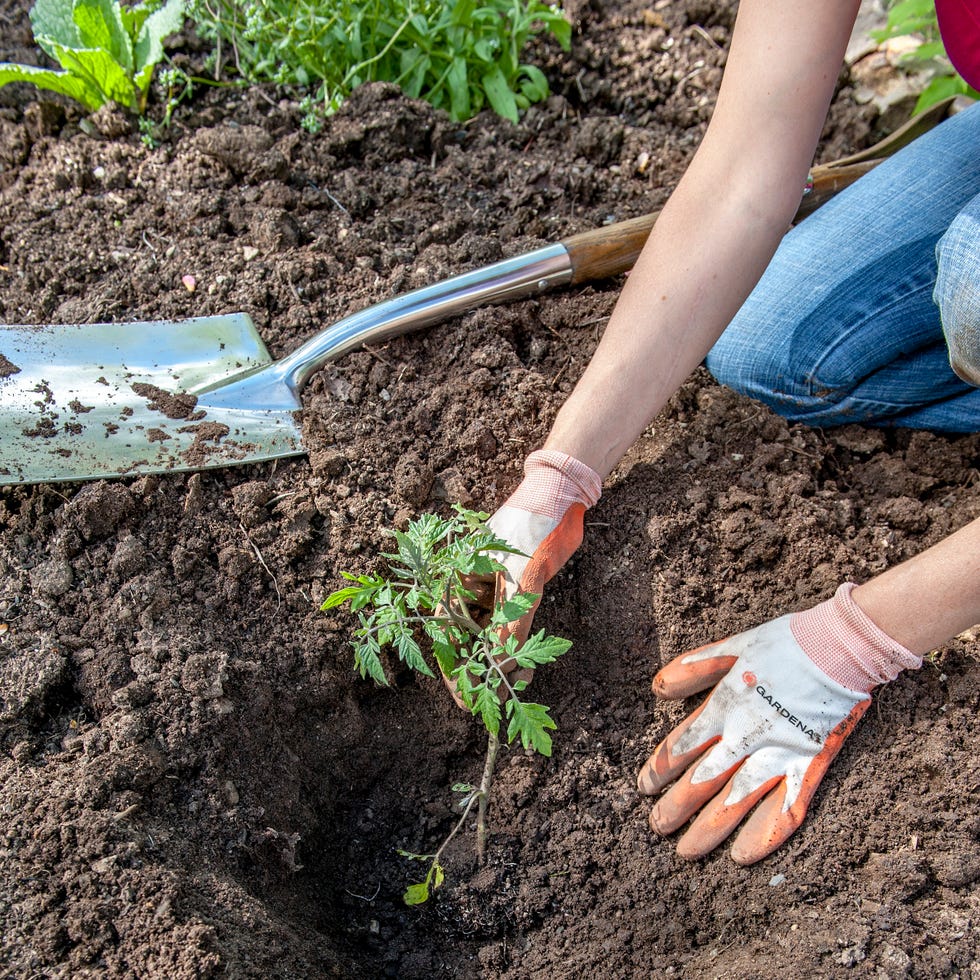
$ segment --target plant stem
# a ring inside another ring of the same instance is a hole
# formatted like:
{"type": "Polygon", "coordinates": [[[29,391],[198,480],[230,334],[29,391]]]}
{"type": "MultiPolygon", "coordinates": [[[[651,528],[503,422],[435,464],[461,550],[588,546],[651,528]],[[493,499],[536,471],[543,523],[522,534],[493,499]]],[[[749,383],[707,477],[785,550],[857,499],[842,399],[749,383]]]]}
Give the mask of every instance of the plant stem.
{"type": "Polygon", "coordinates": [[[476,842],[478,862],[482,867],[485,860],[487,838],[488,834],[487,829],[486,815],[492,777],[499,748],[499,739],[496,734],[488,733],[488,743],[483,772],[478,793],[478,816],[476,832],[476,842]]]}

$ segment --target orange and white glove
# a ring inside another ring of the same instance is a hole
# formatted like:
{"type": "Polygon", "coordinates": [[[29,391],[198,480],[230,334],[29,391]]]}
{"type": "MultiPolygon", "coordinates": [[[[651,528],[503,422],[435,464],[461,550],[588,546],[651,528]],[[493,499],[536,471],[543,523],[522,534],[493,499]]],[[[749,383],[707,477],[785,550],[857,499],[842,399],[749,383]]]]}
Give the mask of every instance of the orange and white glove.
{"type": "Polygon", "coordinates": [[[880,630],[852,600],[853,583],[844,583],[832,598],[808,611],[784,616],[728,639],[685,653],[665,666],[654,678],[653,690],[659,698],[682,699],[716,684],[706,701],[666,737],[639,772],[638,787],[646,795],[655,795],[673,783],[656,803],[650,815],[650,828],[666,836],[697,815],[677,844],[677,853],[684,858],[700,858],[725,841],[748,815],[730,850],[736,863],[748,866],[779,848],[802,823],[809,804],[828,767],[871,702],[869,694],[876,686],[894,679],[901,670],[920,667],[922,660],[880,630]]]}
{"type": "Polygon", "coordinates": [[[526,640],[545,585],[561,568],[580,545],[583,537],[585,511],[597,503],[601,494],[601,478],[589,466],[566,454],[550,450],[538,450],[529,455],[524,464],[525,479],[487,522],[488,527],[499,537],[522,554],[495,554],[505,570],[496,575],[494,602],[499,604],[519,592],[539,596],[531,611],[507,627],[507,635],[516,635],[520,644],[526,640]]]}
{"type": "MultiPolygon", "coordinates": [[[[465,583],[479,598],[473,605],[480,607],[498,606],[519,592],[539,596],[530,611],[501,630],[502,640],[514,634],[522,645],[527,638],[545,585],[571,557],[583,539],[585,510],[596,504],[601,494],[601,477],[586,464],[557,450],[538,450],[530,454],[525,461],[523,482],[486,523],[493,533],[521,554],[493,553],[493,557],[504,567],[493,578],[483,579],[471,575],[465,583]]],[[[502,666],[512,682],[531,679],[532,670],[514,670],[516,663],[512,660],[502,666]]],[[[458,704],[463,705],[454,684],[447,679],[447,684],[458,704]]]]}

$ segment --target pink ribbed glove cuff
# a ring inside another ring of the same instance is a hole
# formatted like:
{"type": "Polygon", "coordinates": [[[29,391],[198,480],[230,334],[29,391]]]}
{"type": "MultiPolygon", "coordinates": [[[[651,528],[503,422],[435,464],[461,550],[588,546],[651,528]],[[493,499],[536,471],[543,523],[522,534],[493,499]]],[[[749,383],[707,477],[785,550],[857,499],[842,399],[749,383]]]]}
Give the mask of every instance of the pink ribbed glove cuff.
{"type": "Polygon", "coordinates": [[[596,504],[601,494],[601,477],[586,464],[561,452],[549,450],[538,450],[527,456],[524,467],[525,478],[508,500],[505,505],[549,517],[559,522],[573,503],[581,503],[588,508],[596,504]]]}
{"type": "Polygon", "coordinates": [[[860,609],[851,596],[855,583],[843,583],[832,598],[807,611],[793,614],[790,620],[791,631],[802,649],[829,677],[850,690],[870,693],[875,687],[892,680],[904,669],[918,669],[923,660],[893,640],[860,609]]]}

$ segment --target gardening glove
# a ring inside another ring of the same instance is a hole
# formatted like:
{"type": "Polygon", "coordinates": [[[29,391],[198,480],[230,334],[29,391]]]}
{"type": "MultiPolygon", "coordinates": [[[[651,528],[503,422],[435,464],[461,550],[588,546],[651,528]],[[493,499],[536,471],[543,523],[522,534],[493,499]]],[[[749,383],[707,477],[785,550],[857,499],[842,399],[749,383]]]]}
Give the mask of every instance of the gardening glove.
{"type": "MultiPolygon", "coordinates": [[[[537,595],[538,599],[528,613],[501,630],[501,639],[514,635],[522,645],[527,638],[545,585],[563,566],[582,542],[585,510],[596,504],[601,494],[601,477],[587,465],[563,453],[549,450],[538,450],[529,455],[524,464],[525,479],[487,522],[488,528],[522,554],[493,554],[505,569],[490,577],[468,577],[463,583],[478,596],[475,604],[487,607],[498,605],[519,592],[537,595]]],[[[515,671],[516,663],[512,660],[503,666],[511,682],[531,679],[531,670],[515,671]]],[[[460,704],[454,684],[449,689],[460,704]]]]}
{"type": "Polygon", "coordinates": [[[739,865],[752,864],[779,848],[802,823],[809,804],[828,767],[870,703],[870,691],[895,677],[903,669],[921,667],[921,660],[878,628],[852,600],[853,583],[844,583],[832,598],[808,611],[782,617],[728,639],[685,653],[665,666],[654,678],[653,691],[659,698],[680,699],[716,685],[706,701],[665,738],[640,771],[637,784],[642,794],[653,795],[674,784],[656,803],[649,817],[652,830],[664,835],[674,832],[699,811],[677,845],[681,857],[700,858],[725,841],[758,803],[732,844],[731,855],[739,865]]]}

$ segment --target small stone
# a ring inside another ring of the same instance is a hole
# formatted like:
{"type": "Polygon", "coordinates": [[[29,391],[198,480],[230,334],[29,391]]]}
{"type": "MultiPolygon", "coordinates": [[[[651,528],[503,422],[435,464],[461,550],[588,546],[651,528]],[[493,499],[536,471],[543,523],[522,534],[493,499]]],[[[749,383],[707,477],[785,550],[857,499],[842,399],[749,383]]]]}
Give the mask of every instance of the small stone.
{"type": "Polygon", "coordinates": [[[48,598],[59,598],[68,592],[74,584],[74,572],[68,563],[55,559],[51,559],[40,564],[30,571],[30,581],[33,589],[48,598]]]}

